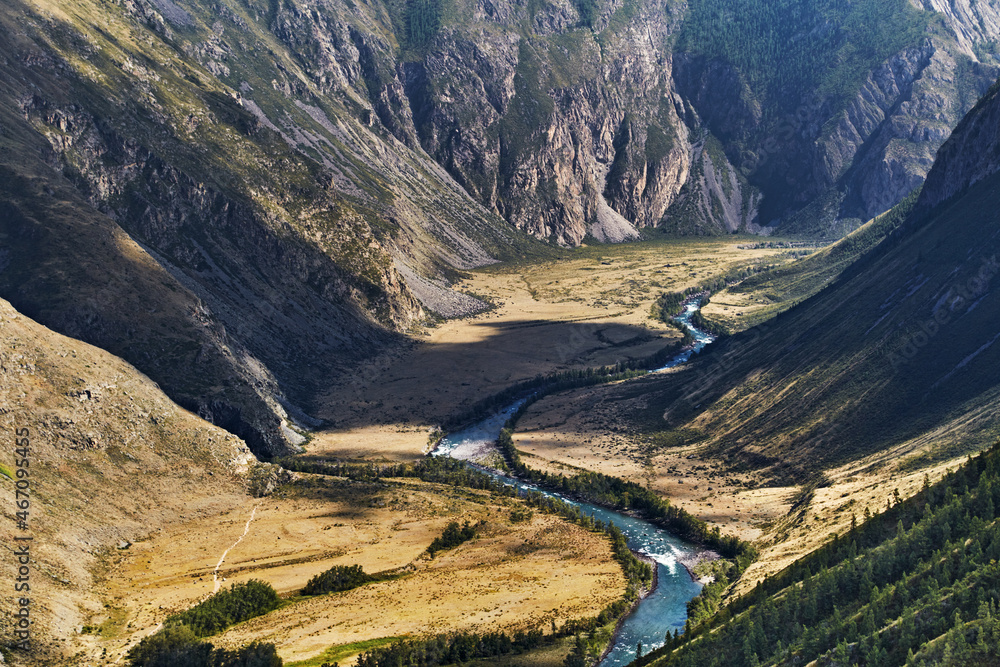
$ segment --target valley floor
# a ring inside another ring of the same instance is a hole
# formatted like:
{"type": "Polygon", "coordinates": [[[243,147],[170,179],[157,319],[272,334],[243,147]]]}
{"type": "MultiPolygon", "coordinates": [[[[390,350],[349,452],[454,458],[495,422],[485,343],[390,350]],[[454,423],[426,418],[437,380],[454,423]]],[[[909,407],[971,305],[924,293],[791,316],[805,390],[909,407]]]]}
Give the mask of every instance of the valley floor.
{"type": "MultiPolygon", "coordinates": [[[[387,355],[354,370],[347,380],[330,388],[316,414],[331,426],[314,436],[308,447],[309,455],[396,460],[417,458],[427,451],[429,435],[437,426],[482,399],[520,381],[562,370],[591,368],[648,356],[681,337],[677,329],[649,317],[654,301],[664,292],[683,291],[735,269],[758,262],[779,263],[791,261],[788,250],[780,248],[741,249],[747,240],[738,237],[685,240],[661,240],[615,246],[598,246],[568,251],[564,259],[516,265],[501,265],[469,273],[457,289],[488,299],[496,308],[477,316],[445,321],[416,335],[417,343],[409,349],[387,355]]],[[[727,314],[732,318],[765,307],[761,299],[748,301],[727,314]]]]}
{"type": "Polygon", "coordinates": [[[156,630],[169,614],[186,609],[214,592],[213,574],[222,554],[229,549],[217,573],[222,587],[252,579],[266,580],[289,602],[285,607],[210,638],[215,645],[235,647],[259,640],[275,643],[287,664],[315,657],[330,648],[376,639],[460,631],[549,627],[551,623],[589,616],[620,597],[626,584],[605,537],[547,515],[536,514],[529,520],[512,524],[510,514],[517,501],[491,497],[488,493],[405,480],[370,483],[301,475],[278,496],[248,500],[244,506],[217,516],[207,516],[172,526],[129,548],[112,566],[104,596],[112,607],[99,631],[112,657],[156,630]],[[361,565],[367,573],[389,572],[400,576],[341,593],[298,599],[298,592],[312,576],[338,565],[361,565]],[[486,522],[475,540],[430,559],[424,552],[450,521],[486,522]],[[253,514],[246,536],[234,546],[253,514]]]}
{"type": "MultiPolygon", "coordinates": [[[[228,583],[263,578],[293,602],[275,612],[232,628],[212,641],[230,647],[256,640],[274,642],[289,664],[319,665],[321,654],[348,665],[365,646],[401,636],[480,629],[515,629],[592,615],[621,595],[625,583],[603,537],[539,514],[530,523],[512,524],[505,502],[474,492],[408,481],[381,482],[370,490],[299,474],[299,480],[278,494],[220,515],[178,523],[112,559],[105,597],[110,608],[101,625],[102,643],[117,655],[157,627],[169,613],[190,606],[213,591],[213,570],[225,549],[232,547],[218,572],[228,583]],[[295,601],[294,594],[310,577],[336,564],[361,564],[367,572],[397,570],[405,576],[336,595],[295,601]],[[487,520],[483,537],[431,561],[421,554],[450,519],[487,520]],[[257,511],[245,538],[233,547],[255,506],[257,511]]],[[[311,436],[304,457],[356,461],[417,461],[427,453],[440,424],[514,383],[556,371],[589,368],[647,356],[680,339],[679,331],[649,317],[654,300],[664,292],[679,292],[755,262],[784,263],[795,261],[785,248],[740,248],[741,238],[662,241],[578,249],[559,260],[495,267],[469,273],[457,288],[494,303],[492,311],[415,332],[413,344],[355,370],[345,382],[331,386],[317,412],[329,426],[311,436]]],[[[762,546],[765,553],[745,581],[769,574],[848,527],[852,516],[883,507],[895,487],[905,496],[922,483],[924,469],[901,476],[868,472],[869,460],[829,473],[833,485],[817,489],[806,504],[795,504],[803,488],[765,486],[759,474],[728,469],[725,461],[712,460],[696,444],[665,447],[632,430],[621,416],[642,398],[622,395],[614,384],[558,394],[535,403],[519,424],[515,440],[529,466],[544,469],[591,469],[647,484],[702,519],[762,546]]],[[[740,304],[726,303],[730,322],[774,306],[762,295],[751,295],[740,304]]],[[[560,664],[569,645],[555,648],[539,664],[560,664]]]]}

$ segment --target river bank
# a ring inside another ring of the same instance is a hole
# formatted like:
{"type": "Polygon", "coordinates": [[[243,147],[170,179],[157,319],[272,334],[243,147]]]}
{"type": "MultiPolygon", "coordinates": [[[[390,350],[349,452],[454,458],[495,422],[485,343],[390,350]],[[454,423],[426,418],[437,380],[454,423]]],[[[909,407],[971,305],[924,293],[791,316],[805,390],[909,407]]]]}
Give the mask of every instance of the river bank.
{"type": "Polygon", "coordinates": [[[653,580],[650,588],[641,592],[637,599],[633,601],[629,608],[617,621],[610,640],[598,659],[597,664],[601,664],[607,657],[618,643],[620,633],[627,619],[635,610],[638,605],[647,597],[655,592],[659,584],[658,570],[656,562],[650,558],[636,553],[636,557],[651,566],[653,570],[653,580]]]}
{"type": "MultiPolygon", "coordinates": [[[[635,647],[640,643],[651,650],[663,644],[667,633],[683,628],[687,617],[687,602],[699,593],[703,584],[693,570],[700,560],[719,555],[700,547],[683,541],[668,531],[632,513],[623,513],[529,483],[483,464],[492,455],[501,454],[497,445],[503,428],[512,426],[528,402],[545,388],[541,387],[532,395],[515,399],[482,420],[459,431],[441,438],[430,455],[453,457],[474,465],[503,482],[524,491],[537,491],[573,505],[596,520],[613,524],[623,532],[628,547],[636,556],[655,563],[653,570],[656,583],[624,616],[599,664],[603,667],[626,664],[634,659],[635,647]],[[671,583],[670,587],[658,585],[662,581],[671,583]]],[[[712,335],[695,327],[691,321],[702,301],[696,296],[683,301],[681,313],[674,320],[694,338],[691,346],[680,351],[664,365],[649,371],[657,372],[683,364],[716,338],[712,335]]]]}

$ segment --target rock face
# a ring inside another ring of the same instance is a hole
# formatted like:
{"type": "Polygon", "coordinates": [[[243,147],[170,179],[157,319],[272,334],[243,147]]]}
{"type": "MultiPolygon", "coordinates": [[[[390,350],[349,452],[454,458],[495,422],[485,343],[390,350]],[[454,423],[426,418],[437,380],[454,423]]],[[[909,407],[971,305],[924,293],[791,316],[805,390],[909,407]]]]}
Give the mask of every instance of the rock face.
{"type": "Polygon", "coordinates": [[[999,37],[995,8],[931,1],[917,8],[940,14],[909,45],[873,67],[843,104],[820,86],[791,92],[802,100],[795,112],[774,126],[759,96],[733,64],[684,52],[676,40],[690,9],[683,4],[546,2],[527,5],[478,1],[457,2],[433,33],[416,42],[409,33],[407,10],[350,6],[327,0],[305,9],[287,2],[277,11],[273,30],[296,52],[308,55],[307,69],[317,85],[332,91],[341,85],[368,110],[370,119],[407,146],[423,149],[484,207],[531,235],[566,245],[579,244],[587,235],[612,242],[635,237],[640,227],[657,226],[681,233],[718,233],[785,226],[785,230],[824,233],[847,229],[893,206],[922,183],[936,151],[956,123],[1000,73],[987,45],[999,37]],[[711,164],[749,180],[725,207],[718,187],[712,188],[713,170],[696,167],[706,129],[724,145],[711,164]]]}
{"type": "MultiPolygon", "coordinates": [[[[555,2],[526,5],[470,1],[457,4],[448,21],[426,40],[416,44],[406,30],[406,17],[384,16],[380,7],[346,6],[334,0],[304,6],[284,2],[272,22],[274,31],[294,52],[309,55],[307,69],[315,85],[348,94],[366,108],[367,118],[405,145],[422,149],[486,209],[533,236],[565,245],[578,245],[585,237],[614,242],[637,238],[639,227],[660,226],[689,175],[693,151],[683,101],[675,94],[670,43],[683,15],[683,7],[645,2],[611,3],[586,14],[577,3],[555,2]]],[[[728,231],[727,222],[710,218],[676,228],[683,232],[728,231]]]]}
{"type": "Polygon", "coordinates": [[[929,173],[918,203],[919,207],[930,208],[958,196],[974,185],[1000,171],[1000,86],[995,85],[991,90],[962,121],[938,153],[937,161],[929,173]]]}
{"type": "Polygon", "coordinates": [[[427,303],[449,303],[457,315],[482,307],[475,299],[452,298],[443,271],[485,265],[530,243],[472,200],[440,166],[384,130],[377,114],[366,113],[368,87],[374,88],[379,51],[373,37],[357,30],[333,38],[338,63],[345,54],[357,61],[322,77],[323,54],[285,51],[261,59],[281,28],[280,17],[229,5],[156,4],[141,0],[72,17],[53,17],[29,4],[11,3],[0,14],[2,50],[0,116],[4,145],[0,191],[0,294],[46,325],[114,352],[146,372],[182,405],[240,435],[263,458],[288,452],[298,439],[287,423],[312,424],[307,414],[321,380],[400,340],[399,333],[425,312],[403,275],[412,275],[427,303]],[[352,86],[360,86],[366,97],[351,96],[352,86]]]}
{"type": "Polygon", "coordinates": [[[975,9],[952,3],[927,3],[927,10],[942,12],[941,20],[932,19],[920,40],[872,69],[842,109],[834,105],[831,96],[819,90],[803,90],[796,110],[776,123],[765,125],[757,94],[743,83],[744,77],[726,62],[682,55],[675,57],[675,76],[679,91],[700,114],[707,127],[724,141],[727,153],[744,175],[764,193],[760,224],[781,226],[785,231],[824,234],[854,226],[893,206],[922,184],[937,151],[958,122],[1000,74],[996,58],[985,46],[999,37],[994,9],[977,5],[975,9]]]}

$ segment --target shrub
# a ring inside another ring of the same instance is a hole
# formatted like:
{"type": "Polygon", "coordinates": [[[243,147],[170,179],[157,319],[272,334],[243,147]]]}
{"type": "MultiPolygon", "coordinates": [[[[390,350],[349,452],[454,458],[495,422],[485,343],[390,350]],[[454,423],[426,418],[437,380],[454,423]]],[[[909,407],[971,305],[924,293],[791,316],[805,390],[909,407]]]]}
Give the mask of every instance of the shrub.
{"type": "Polygon", "coordinates": [[[302,595],[316,595],[349,590],[360,586],[375,580],[373,576],[366,574],[360,565],[345,566],[341,565],[335,565],[326,571],[311,578],[302,590],[302,595]]]}
{"type": "Polygon", "coordinates": [[[201,603],[183,612],[170,616],[165,625],[183,625],[189,627],[195,637],[205,637],[219,632],[232,625],[267,613],[279,607],[280,600],[274,589],[267,583],[256,580],[251,580],[241,584],[234,584],[228,589],[213,595],[201,603]]]}

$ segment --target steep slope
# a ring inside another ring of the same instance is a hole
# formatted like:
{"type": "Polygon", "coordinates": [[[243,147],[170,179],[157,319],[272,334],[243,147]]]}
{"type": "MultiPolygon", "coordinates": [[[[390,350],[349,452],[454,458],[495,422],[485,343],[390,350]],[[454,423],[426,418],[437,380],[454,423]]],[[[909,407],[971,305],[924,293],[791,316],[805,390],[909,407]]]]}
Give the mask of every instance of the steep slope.
{"type": "MultiPolygon", "coordinates": [[[[693,146],[701,138],[689,136],[684,103],[674,92],[670,46],[686,10],[683,3],[658,4],[642,0],[603,2],[484,3],[477,0],[434,0],[366,6],[326,0],[306,6],[286,2],[275,11],[274,32],[299,55],[314,84],[326,89],[348,86],[348,94],[369,109],[372,124],[406,145],[422,148],[486,208],[536,237],[576,246],[586,237],[614,242],[637,238],[639,226],[661,225],[700,151],[693,146]]],[[[675,226],[682,232],[754,230],[753,202],[738,200],[732,206],[746,214],[724,217],[709,209],[675,226]]],[[[734,172],[722,153],[715,170],[734,172]]]]}
{"type": "Polygon", "coordinates": [[[921,184],[938,149],[953,128],[998,75],[997,62],[988,45],[997,39],[997,9],[986,3],[911,3],[901,0],[885,3],[838,3],[826,1],[695,0],[678,43],[675,73],[679,92],[689,100],[747,178],[765,194],[760,223],[773,224],[783,220],[784,230],[830,235],[849,229],[892,207],[921,184]]]}
{"type": "Polygon", "coordinates": [[[929,209],[964,193],[972,186],[1000,170],[1000,103],[996,100],[1000,94],[1000,83],[997,83],[979,102],[956,129],[951,138],[942,148],[938,155],[938,160],[928,175],[918,203],[920,207],[929,209]]]}
{"type": "Polygon", "coordinates": [[[85,1],[70,3],[8,3],[1,12],[0,120],[3,130],[0,295],[53,328],[109,349],[146,371],[176,400],[245,438],[262,457],[285,452],[299,439],[287,426],[289,412],[302,423],[319,381],[400,340],[399,333],[424,314],[417,296],[432,310],[453,314],[483,308],[483,303],[448,290],[447,271],[481,265],[528,246],[527,242],[472,201],[438,165],[368,125],[351,100],[325,96],[296,65],[297,59],[268,31],[266,18],[245,7],[133,3],[112,6],[85,1]]]}
{"type": "MultiPolygon", "coordinates": [[[[672,376],[653,379],[643,389],[649,405],[646,416],[657,429],[683,427],[712,436],[707,447],[757,466],[772,466],[772,472],[804,479],[814,470],[907,442],[894,456],[902,456],[919,445],[933,444],[933,455],[944,458],[984,446],[997,437],[1000,386],[993,370],[1000,361],[996,323],[1000,300],[995,286],[1000,267],[1000,231],[994,221],[1000,200],[1000,175],[978,166],[974,174],[982,180],[934,209],[917,209],[907,222],[820,293],[772,321],[712,346],[689,368],[672,376]]],[[[961,147],[971,147],[971,137],[990,137],[998,98],[991,94],[944,147],[936,169],[945,181],[972,182],[961,147]]],[[[974,149],[984,165],[996,151],[995,142],[980,142],[974,149]]]]}
{"type": "Polygon", "coordinates": [[[997,616],[1000,596],[997,586],[1000,527],[996,510],[1000,495],[1000,450],[993,448],[934,485],[850,531],[765,582],[702,623],[635,664],[750,667],[758,665],[943,665],[948,666],[995,665],[1000,658],[1000,620],[997,616]]]}
{"type": "MultiPolygon", "coordinates": [[[[359,61],[351,92],[371,106],[372,121],[408,145],[420,145],[484,206],[538,237],[576,245],[588,234],[602,241],[633,238],[637,227],[656,225],[681,233],[758,232],[779,223],[788,231],[838,236],[896,204],[921,184],[940,144],[1000,71],[989,45],[999,38],[995,9],[987,5],[914,6],[903,0],[846,4],[820,0],[698,0],[661,6],[637,0],[532,3],[528,6],[451,0],[386,5],[377,36],[370,36],[379,8],[349,8],[328,0],[311,11],[279,8],[280,34],[298,53],[322,54],[321,63],[359,61]],[[330,40],[314,26],[331,14],[343,20],[341,40],[330,40]],[[721,140],[724,150],[710,152],[710,165],[702,148],[707,133],[721,140]]],[[[330,87],[352,78],[332,65],[307,67],[315,81],[330,87]]]]}
{"type": "MultiPolygon", "coordinates": [[[[13,583],[21,564],[12,554],[18,546],[29,545],[30,559],[24,596],[30,599],[30,652],[16,651],[12,664],[63,664],[69,652],[92,643],[82,636],[73,648],[64,642],[103,610],[99,583],[115,551],[184,519],[237,507],[248,499],[243,476],[255,459],[241,440],[179,408],[134,367],[90,345],[53,333],[0,301],[0,428],[6,436],[0,479],[4,521],[1,531],[8,552],[0,565],[1,574],[13,583]],[[15,498],[15,481],[5,475],[15,476],[21,493],[15,498]],[[27,501],[27,507],[18,507],[14,501],[27,501]]],[[[18,602],[13,590],[1,600],[0,624],[7,646],[16,643],[18,602]]]]}

